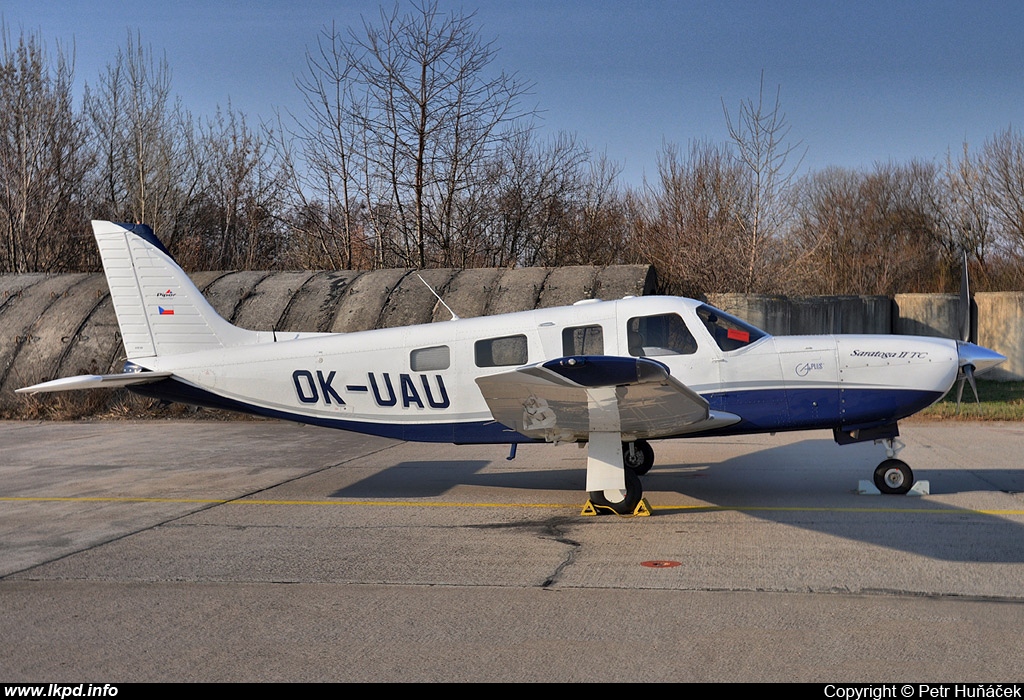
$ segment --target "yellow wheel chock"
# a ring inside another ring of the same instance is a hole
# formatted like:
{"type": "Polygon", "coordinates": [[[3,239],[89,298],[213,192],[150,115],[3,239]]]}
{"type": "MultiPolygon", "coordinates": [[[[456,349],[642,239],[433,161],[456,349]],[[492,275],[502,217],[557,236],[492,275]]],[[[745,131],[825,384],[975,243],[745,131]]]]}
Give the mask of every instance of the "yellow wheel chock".
{"type": "Polygon", "coordinates": [[[594,516],[608,513],[617,515],[624,517],[651,516],[652,512],[650,505],[646,498],[641,498],[634,510],[628,514],[622,514],[618,513],[608,506],[595,506],[589,499],[585,504],[581,512],[581,516],[594,516]]]}

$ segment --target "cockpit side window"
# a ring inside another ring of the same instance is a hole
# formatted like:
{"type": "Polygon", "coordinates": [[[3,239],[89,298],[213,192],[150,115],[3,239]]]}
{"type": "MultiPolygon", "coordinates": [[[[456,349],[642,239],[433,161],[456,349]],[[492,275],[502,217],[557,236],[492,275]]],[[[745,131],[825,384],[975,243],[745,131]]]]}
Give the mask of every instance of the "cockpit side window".
{"type": "Polygon", "coordinates": [[[766,336],[765,332],[748,323],[710,306],[704,305],[697,308],[697,314],[720,349],[726,352],[733,351],[747,346],[766,336]]]}
{"type": "Polygon", "coordinates": [[[627,324],[627,335],[628,351],[631,356],[641,357],[694,354],[697,349],[697,343],[681,317],[676,314],[663,314],[658,315],[630,318],[627,324]]]}

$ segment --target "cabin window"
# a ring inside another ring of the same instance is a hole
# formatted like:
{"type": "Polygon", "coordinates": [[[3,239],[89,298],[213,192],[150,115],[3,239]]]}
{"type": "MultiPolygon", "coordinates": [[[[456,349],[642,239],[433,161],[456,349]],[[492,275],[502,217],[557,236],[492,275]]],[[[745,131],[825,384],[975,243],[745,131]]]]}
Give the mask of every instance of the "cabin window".
{"type": "Polygon", "coordinates": [[[444,370],[450,368],[450,350],[448,346],[435,346],[433,347],[415,349],[411,351],[410,358],[410,366],[412,371],[421,372],[444,370]]]}
{"type": "Polygon", "coordinates": [[[600,325],[564,328],[562,334],[563,356],[580,355],[604,355],[603,332],[600,325]]]}
{"type": "Polygon", "coordinates": [[[727,352],[744,347],[767,335],[765,332],[743,321],[717,309],[703,304],[697,310],[697,314],[720,349],[727,352]]]}
{"type": "Polygon", "coordinates": [[[475,342],[475,359],[477,367],[516,366],[526,364],[528,357],[527,339],[525,335],[509,336],[482,340],[475,342]]]}
{"type": "Polygon", "coordinates": [[[662,314],[658,315],[632,318],[627,323],[628,350],[630,355],[638,357],[649,356],[686,355],[695,353],[697,348],[695,339],[680,316],[676,314],[662,314]]]}

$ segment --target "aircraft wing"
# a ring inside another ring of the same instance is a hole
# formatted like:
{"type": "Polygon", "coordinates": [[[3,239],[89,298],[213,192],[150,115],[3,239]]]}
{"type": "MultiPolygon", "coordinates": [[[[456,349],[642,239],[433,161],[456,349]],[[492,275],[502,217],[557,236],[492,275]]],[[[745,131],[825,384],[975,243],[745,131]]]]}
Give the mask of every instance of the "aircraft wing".
{"type": "Polygon", "coordinates": [[[551,441],[570,441],[589,438],[591,432],[619,432],[626,440],[674,436],[730,425],[740,420],[739,416],[710,410],[706,400],[673,377],[665,364],[646,358],[603,356],[577,356],[561,358],[475,379],[496,421],[526,436],[551,441]]]}
{"type": "Polygon", "coordinates": [[[117,388],[134,385],[150,383],[172,376],[171,372],[145,371],[147,372],[131,372],[108,375],[82,375],[57,379],[18,389],[15,392],[30,394],[100,388],[117,388]]]}

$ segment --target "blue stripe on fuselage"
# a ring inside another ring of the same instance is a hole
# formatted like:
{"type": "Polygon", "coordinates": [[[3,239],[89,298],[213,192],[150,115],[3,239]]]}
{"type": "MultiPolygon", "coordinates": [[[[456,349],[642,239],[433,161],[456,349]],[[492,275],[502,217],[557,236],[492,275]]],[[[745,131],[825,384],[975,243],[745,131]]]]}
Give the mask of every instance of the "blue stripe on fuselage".
{"type": "MultiPolygon", "coordinates": [[[[863,429],[893,423],[928,406],[941,397],[941,392],[887,389],[857,389],[810,388],[806,389],[767,389],[708,393],[703,395],[712,410],[725,411],[743,417],[739,423],[714,431],[687,434],[681,437],[719,436],[815,429],[863,429]]],[[[132,392],[159,399],[222,409],[384,437],[418,442],[500,444],[537,441],[512,430],[493,420],[443,423],[399,423],[371,422],[314,416],[260,407],[224,397],[170,378],[149,384],[130,387],[132,392]]]]}
{"type": "Polygon", "coordinates": [[[724,411],[743,417],[740,422],[714,434],[736,434],[813,429],[850,428],[862,428],[890,424],[915,413],[932,404],[942,396],[941,392],[899,389],[842,389],[824,387],[800,389],[767,389],[718,392],[703,395],[712,410],[724,411]]]}
{"type": "Polygon", "coordinates": [[[180,382],[172,377],[150,384],[131,386],[130,390],[141,395],[163,400],[237,412],[372,435],[416,442],[427,442],[465,444],[506,444],[514,442],[535,442],[536,440],[520,434],[493,420],[443,423],[393,423],[358,421],[301,414],[262,407],[220,396],[214,393],[180,382]]]}

